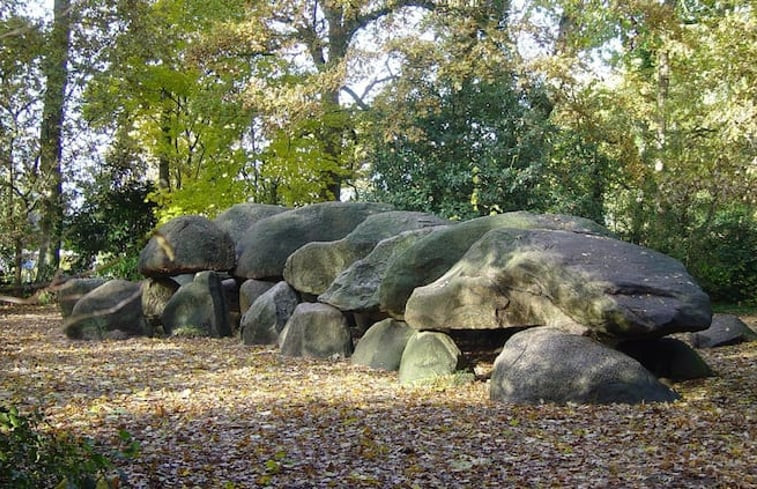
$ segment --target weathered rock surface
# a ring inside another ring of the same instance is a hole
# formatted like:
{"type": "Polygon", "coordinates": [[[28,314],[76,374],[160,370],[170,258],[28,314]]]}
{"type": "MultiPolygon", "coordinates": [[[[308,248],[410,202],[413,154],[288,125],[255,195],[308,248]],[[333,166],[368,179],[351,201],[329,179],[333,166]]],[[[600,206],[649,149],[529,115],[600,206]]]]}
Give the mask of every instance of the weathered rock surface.
{"type": "Polygon", "coordinates": [[[141,300],[143,313],[149,324],[155,329],[162,325],[161,321],[161,317],[167,304],[180,286],[177,282],[169,278],[149,278],[142,282],[142,293],[141,300]]]}
{"type": "Polygon", "coordinates": [[[708,329],[690,334],[690,341],[695,348],[710,348],[736,344],[748,341],[753,341],[757,340],[757,334],[749,326],[736,316],[728,314],[714,314],[712,320],[711,324],[708,329]]]}
{"type": "Polygon", "coordinates": [[[391,319],[386,319],[371,326],[360,339],[351,358],[351,362],[356,365],[362,365],[377,369],[381,369],[393,371],[399,369],[401,359],[409,338],[417,332],[402,322],[391,319]]]}
{"type": "Polygon", "coordinates": [[[231,335],[228,311],[220,278],[215,272],[208,271],[197,273],[193,282],[181,286],[166,305],[160,320],[167,334],[184,334],[188,330],[192,330],[194,334],[203,335],[211,337],[223,337],[231,335]]]}
{"type": "Polygon", "coordinates": [[[321,302],[326,303],[345,311],[377,311],[380,305],[379,294],[380,286],[384,279],[388,268],[394,259],[423,237],[435,231],[439,227],[430,227],[411,231],[407,231],[379,242],[365,258],[357,261],[337,276],[326,291],[317,298],[321,302]]]}
{"type": "Polygon", "coordinates": [[[149,277],[165,277],[208,270],[217,271],[229,271],[235,266],[234,243],[229,235],[212,222],[202,216],[184,216],[173,219],[159,228],[139,255],[139,273],[149,277]]]}
{"type": "Polygon", "coordinates": [[[403,352],[399,369],[399,380],[401,384],[411,384],[453,374],[462,365],[462,353],[449,336],[439,332],[424,331],[412,335],[408,341],[403,352]]]}
{"type": "Polygon", "coordinates": [[[249,228],[254,224],[263,219],[289,210],[288,208],[282,206],[254,203],[243,203],[234,205],[217,216],[213,221],[221,230],[226,232],[235,244],[241,240],[249,228]]]}
{"type": "Polygon", "coordinates": [[[680,262],[655,251],[614,239],[563,231],[503,229],[489,231],[446,273],[432,284],[415,289],[407,305],[406,322],[417,329],[471,329],[534,325],[553,326],[573,332],[589,333],[601,339],[659,337],[672,333],[705,329],[710,324],[711,310],[708,296],[699,288],[680,262]]]}
{"type": "Polygon", "coordinates": [[[282,277],[286,260],[292,253],[305,244],[316,241],[331,241],[343,238],[370,215],[393,210],[390,206],[384,204],[349,202],[327,202],[307,206],[277,214],[261,220],[251,226],[238,244],[240,254],[234,275],[241,278],[270,279],[282,277]]]}
{"type": "Polygon", "coordinates": [[[240,311],[244,314],[257,299],[263,294],[275,286],[277,282],[261,281],[252,279],[248,279],[241,284],[239,294],[240,311]]]}
{"type": "Polygon", "coordinates": [[[85,295],[89,292],[104,284],[107,280],[94,278],[96,279],[68,279],[58,290],[58,297],[59,307],[63,318],[70,316],[76,303],[85,295]]]}
{"type": "Polygon", "coordinates": [[[232,333],[238,331],[240,324],[242,314],[240,310],[240,284],[235,278],[225,278],[221,283],[229,318],[229,323],[232,333]]]}
{"type": "Polygon", "coordinates": [[[274,345],[278,344],[279,336],[300,301],[297,292],[283,281],[276,284],[258,297],[243,315],[240,324],[240,333],[244,344],[253,344],[274,345]]]}
{"type": "Polygon", "coordinates": [[[281,354],[287,356],[300,356],[322,358],[327,358],[337,355],[341,357],[348,357],[352,354],[353,348],[352,340],[347,321],[343,314],[339,310],[324,304],[308,303],[298,305],[285,327],[280,336],[280,342],[281,354]]]}
{"type": "Polygon", "coordinates": [[[678,398],[677,394],[661,383],[639,363],[626,355],[586,337],[569,334],[552,328],[532,328],[516,334],[509,339],[495,362],[490,385],[490,399],[517,404],[537,404],[543,402],[592,404],[658,402],[669,402],[678,398]]]}
{"type": "Polygon", "coordinates": [[[87,293],[76,303],[71,314],[64,323],[64,332],[70,338],[92,340],[96,339],[115,338],[144,335],[147,330],[147,326],[141,309],[141,291],[140,284],[122,280],[111,280],[87,293]]]}
{"type": "Polygon", "coordinates": [[[700,355],[685,343],[673,338],[658,338],[660,339],[631,340],[620,343],[615,349],[635,359],[658,378],[666,378],[676,382],[713,376],[713,372],[700,355]]]}
{"type": "Polygon", "coordinates": [[[556,229],[602,236],[611,236],[608,230],[592,221],[582,218],[568,216],[544,214],[534,214],[527,212],[512,212],[499,215],[477,218],[444,228],[439,228],[414,244],[403,253],[395,258],[386,272],[379,291],[381,309],[398,319],[403,319],[406,302],[415,288],[428,284],[439,278],[456,263],[479,238],[492,229],[504,228],[527,229],[556,229]]]}
{"type": "Polygon", "coordinates": [[[391,211],[369,216],[343,239],[327,242],[311,242],[298,249],[287,259],[284,270],[284,279],[300,292],[316,295],[323,293],[340,273],[356,261],[368,255],[379,242],[403,232],[437,226],[450,222],[426,213],[403,211],[391,211]]]}

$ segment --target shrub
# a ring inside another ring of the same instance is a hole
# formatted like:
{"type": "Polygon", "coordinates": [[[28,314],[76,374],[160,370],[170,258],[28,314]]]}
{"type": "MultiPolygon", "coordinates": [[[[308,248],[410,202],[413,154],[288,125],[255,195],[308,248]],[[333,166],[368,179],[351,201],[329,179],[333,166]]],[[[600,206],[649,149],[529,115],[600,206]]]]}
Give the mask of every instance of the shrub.
{"type": "Polygon", "coordinates": [[[693,247],[688,265],[691,272],[715,301],[724,301],[730,303],[748,303],[757,304],[757,257],[757,223],[751,210],[744,206],[732,206],[716,214],[708,230],[700,235],[693,247]]]}
{"type": "MultiPolygon", "coordinates": [[[[75,436],[65,431],[57,430],[46,424],[39,412],[26,416],[20,414],[16,407],[0,407],[0,487],[18,489],[35,488],[95,489],[117,487],[122,478],[120,474],[114,476],[115,468],[111,460],[96,449],[91,440],[75,436]]],[[[138,453],[139,445],[128,432],[121,430],[118,435],[126,448],[113,454],[118,457],[134,457],[138,453]]]]}

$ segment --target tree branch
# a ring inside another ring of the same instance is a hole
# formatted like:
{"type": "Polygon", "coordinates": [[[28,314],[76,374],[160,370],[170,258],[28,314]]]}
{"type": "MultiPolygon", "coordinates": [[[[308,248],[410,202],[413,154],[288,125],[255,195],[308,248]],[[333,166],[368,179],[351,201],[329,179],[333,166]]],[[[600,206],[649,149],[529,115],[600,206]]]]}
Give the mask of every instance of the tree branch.
{"type": "Polygon", "coordinates": [[[416,7],[428,10],[433,10],[437,8],[436,2],[429,0],[397,0],[387,2],[384,6],[377,8],[362,15],[358,15],[349,26],[348,32],[351,34],[373,22],[378,20],[404,7],[416,7]]]}
{"type": "Polygon", "coordinates": [[[362,110],[369,110],[370,107],[364,102],[360,96],[358,96],[356,92],[347,86],[342,86],[341,90],[347,93],[355,102],[362,110]]]}

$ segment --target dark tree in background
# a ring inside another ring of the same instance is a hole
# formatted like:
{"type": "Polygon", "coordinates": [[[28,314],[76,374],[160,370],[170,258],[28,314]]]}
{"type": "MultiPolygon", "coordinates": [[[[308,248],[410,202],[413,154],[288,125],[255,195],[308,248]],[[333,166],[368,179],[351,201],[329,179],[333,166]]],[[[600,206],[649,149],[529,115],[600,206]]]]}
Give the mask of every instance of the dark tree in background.
{"type": "Polygon", "coordinates": [[[66,224],[66,247],[76,253],[77,259],[73,268],[80,272],[89,270],[98,256],[103,257],[112,264],[112,275],[123,277],[136,274],[136,262],[139,254],[156,222],[154,211],[155,204],[147,199],[149,193],[154,191],[153,184],[139,181],[112,182],[105,179],[95,184],[87,193],[83,206],[68,217],[66,224]]]}

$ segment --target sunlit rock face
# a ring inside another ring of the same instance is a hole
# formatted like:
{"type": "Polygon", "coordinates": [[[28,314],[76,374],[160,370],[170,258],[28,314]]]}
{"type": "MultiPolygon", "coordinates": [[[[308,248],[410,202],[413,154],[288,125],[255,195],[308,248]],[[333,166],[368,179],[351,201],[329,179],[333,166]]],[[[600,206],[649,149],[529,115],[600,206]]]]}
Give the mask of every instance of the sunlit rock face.
{"type": "Polygon", "coordinates": [[[166,332],[170,334],[182,334],[187,330],[192,330],[194,334],[212,337],[225,337],[231,335],[231,328],[228,310],[221,281],[217,274],[210,271],[205,271],[197,274],[192,282],[181,286],[165,306],[161,319],[166,332]]]}
{"type": "Polygon", "coordinates": [[[426,285],[436,280],[451,268],[481,236],[494,229],[502,228],[525,229],[555,229],[594,235],[610,236],[609,231],[590,220],[578,217],[546,214],[534,214],[527,212],[512,212],[499,215],[483,217],[455,224],[446,228],[439,228],[417,242],[392,261],[380,286],[379,295],[381,309],[398,319],[403,319],[406,303],[415,288],[426,285]]]}
{"type": "Polygon", "coordinates": [[[391,206],[384,204],[348,202],[328,202],[298,208],[263,219],[251,226],[237,245],[239,256],[237,266],[233,273],[236,277],[250,279],[265,279],[282,278],[284,270],[284,266],[289,256],[299,248],[309,243],[319,241],[332,241],[344,238],[370,215],[393,210],[391,206]]]}
{"type": "Polygon", "coordinates": [[[339,310],[324,304],[304,303],[298,305],[286,325],[279,338],[279,343],[282,355],[289,356],[299,356],[321,358],[336,357],[347,358],[353,353],[353,343],[346,318],[339,310]]]}
{"type": "Polygon", "coordinates": [[[390,238],[380,241],[366,257],[355,262],[337,276],[325,292],[318,297],[319,302],[326,303],[345,311],[378,311],[380,307],[379,289],[386,276],[388,269],[394,260],[421,238],[439,229],[438,226],[403,232],[390,238]]]}
{"type": "Polygon", "coordinates": [[[159,228],[140,254],[138,267],[141,274],[148,277],[164,277],[204,271],[229,271],[235,266],[234,243],[226,232],[222,231],[216,224],[201,216],[183,216],[174,219],[159,228]]]}
{"type": "Polygon", "coordinates": [[[368,217],[343,239],[327,242],[321,241],[308,243],[297,250],[287,259],[284,270],[284,279],[297,290],[308,294],[317,295],[324,293],[339,274],[355,262],[369,254],[379,242],[403,232],[442,225],[450,222],[425,213],[401,211],[392,211],[372,215],[368,217]]]}
{"type": "Polygon", "coordinates": [[[233,206],[223,212],[216,217],[213,222],[218,228],[227,233],[235,244],[239,243],[250,227],[259,221],[268,217],[290,210],[282,206],[253,203],[241,203],[233,206]]]}
{"type": "Polygon", "coordinates": [[[111,280],[84,295],[75,305],[70,316],[64,321],[64,333],[70,338],[75,339],[96,340],[110,338],[123,338],[148,334],[149,330],[142,311],[140,284],[123,280],[111,280]]]}
{"type": "Polygon", "coordinates": [[[712,320],[709,299],[679,262],[661,253],[608,237],[556,230],[528,230],[503,228],[488,232],[445,274],[429,285],[416,288],[408,301],[404,319],[416,329],[482,329],[515,326],[551,326],[604,339],[660,337],[671,333],[706,329],[712,320]]]}

